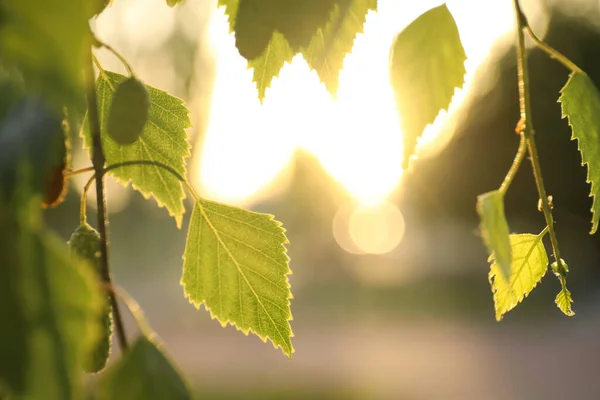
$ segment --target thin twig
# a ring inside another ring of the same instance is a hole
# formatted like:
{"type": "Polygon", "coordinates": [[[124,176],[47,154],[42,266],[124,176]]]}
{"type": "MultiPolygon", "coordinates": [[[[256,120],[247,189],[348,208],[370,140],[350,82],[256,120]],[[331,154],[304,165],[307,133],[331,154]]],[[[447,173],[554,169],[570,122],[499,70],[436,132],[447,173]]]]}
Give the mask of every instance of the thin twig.
{"type": "MultiPolygon", "coordinates": [[[[198,200],[200,197],[189,183],[184,177],[171,167],[160,162],[148,160],[131,160],[106,166],[103,170],[102,176],[111,170],[130,166],[143,165],[151,165],[159,167],[169,172],[173,175],[183,184],[184,184],[194,199],[198,200]]],[[[96,178],[96,175],[92,175],[84,187],[81,199],[80,210],[80,223],[86,223],[86,214],[87,192],[96,178]]]]}
{"type": "Polygon", "coordinates": [[[512,182],[524,159],[527,152],[526,140],[523,133],[520,133],[520,141],[518,149],[512,164],[501,185],[499,189],[501,193],[505,194],[512,182]]]}
{"type": "Polygon", "coordinates": [[[177,178],[180,182],[186,186],[188,190],[196,200],[200,197],[189,183],[184,177],[171,167],[162,163],[156,161],[146,160],[132,160],[119,163],[112,164],[106,167],[104,173],[114,169],[130,166],[141,165],[150,165],[157,166],[169,172],[177,178]]]}
{"type": "Polygon", "coordinates": [[[551,210],[549,205],[547,193],[545,188],[535,140],[535,134],[533,126],[530,97],[530,89],[526,50],[524,36],[524,31],[527,24],[526,19],[520,7],[518,0],[513,0],[516,21],[517,23],[517,58],[521,119],[523,122],[523,133],[526,139],[538,193],[542,204],[542,208],[548,229],[555,259],[559,266],[561,265],[560,253],[554,227],[554,222],[551,210]]]}
{"type": "MultiPolygon", "coordinates": [[[[85,69],[85,88],[88,106],[88,114],[90,130],[93,142],[92,153],[92,161],[95,173],[98,223],[98,229],[101,239],[100,254],[101,252],[101,273],[102,281],[111,285],[111,275],[108,262],[107,229],[106,228],[107,222],[105,197],[103,179],[105,159],[102,147],[95,80],[92,61],[93,56],[90,48],[88,55],[89,59],[85,69]]],[[[114,294],[110,294],[110,299],[112,307],[116,330],[122,352],[127,351],[128,345],[124,327],[118,303],[114,294]]]]}
{"type": "Polygon", "coordinates": [[[115,55],[121,62],[126,68],[128,71],[130,76],[135,77],[135,73],[130,65],[124,57],[111,46],[99,40],[98,38],[94,37],[95,43],[97,46],[101,46],[105,48],[115,55]]]}
{"type": "Polygon", "coordinates": [[[63,174],[63,175],[65,178],[69,178],[76,175],[88,172],[93,172],[95,167],[91,166],[90,167],[82,168],[81,169],[65,171],[63,174]]]}
{"type": "Polygon", "coordinates": [[[538,47],[546,53],[552,58],[558,61],[565,66],[565,67],[573,72],[580,73],[584,74],[584,71],[580,68],[573,62],[561,53],[539,38],[533,31],[528,22],[523,28],[529,35],[538,47]]]}
{"type": "Polygon", "coordinates": [[[92,175],[89,179],[84,187],[80,203],[80,224],[85,224],[87,221],[87,212],[86,208],[87,202],[87,194],[89,189],[94,181],[96,177],[95,175],[92,175]]]}

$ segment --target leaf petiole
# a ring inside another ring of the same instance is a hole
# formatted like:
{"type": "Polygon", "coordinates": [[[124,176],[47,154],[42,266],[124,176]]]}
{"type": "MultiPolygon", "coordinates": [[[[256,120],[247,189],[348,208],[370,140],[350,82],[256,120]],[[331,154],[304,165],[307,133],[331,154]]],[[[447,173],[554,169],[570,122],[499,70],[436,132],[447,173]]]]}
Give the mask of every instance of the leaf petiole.
{"type": "Polygon", "coordinates": [[[126,68],[128,72],[131,77],[135,77],[136,76],[134,71],[130,64],[128,63],[124,57],[111,46],[103,42],[96,37],[94,35],[94,45],[97,47],[103,47],[110,51],[113,55],[117,57],[126,68]]]}

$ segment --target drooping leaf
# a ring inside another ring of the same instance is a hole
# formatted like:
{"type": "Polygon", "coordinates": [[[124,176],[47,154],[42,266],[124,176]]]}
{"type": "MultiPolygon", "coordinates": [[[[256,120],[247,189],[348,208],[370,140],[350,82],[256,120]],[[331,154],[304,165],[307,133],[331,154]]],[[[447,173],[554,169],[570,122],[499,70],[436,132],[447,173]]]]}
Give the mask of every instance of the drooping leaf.
{"type": "Polygon", "coordinates": [[[593,197],[592,212],[592,225],[590,235],[597,231],[600,220],[600,171],[600,133],[600,93],[589,77],[584,73],[572,73],[567,83],[561,90],[559,101],[562,106],[562,114],[563,118],[567,117],[572,129],[572,140],[578,139],[578,146],[582,159],[582,165],[588,164],[587,182],[591,184],[591,196],[593,197]]]}
{"type": "Polygon", "coordinates": [[[3,264],[3,276],[7,276],[13,292],[2,293],[1,297],[10,303],[0,305],[4,319],[0,327],[0,337],[6,338],[15,334],[8,332],[14,329],[22,335],[13,342],[0,341],[0,375],[0,379],[9,387],[13,399],[33,399],[64,400],[81,398],[81,372],[98,332],[97,317],[100,310],[100,288],[87,264],[70,259],[65,244],[40,226],[39,197],[18,195],[15,200],[0,206],[0,259],[9,261],[3,264]],[[11,303],[19,303],[13,310],[4,310],[11,303]],[[6,366],[15,369],[7,373],[6,366]]]}
{"type": "MultiPolygon", "coordinates": [[[[97,83],[97,89],[103,149],[105,153],[107,165],[136,160],[156,161],[167,165],[185,177],[185,159],[190,156],[190,147],[185,129],[191,126],[188,115],[189,111],[181,100],[161,90],[146,85],[151,103],[149,118],[139,139],[130,145],[120,145],[111,139],[107,131],[107,121],[113,93],[120,82],[128,78],[122,75],[107,71],[99,76],[97,83]]],[[[158,204],[167,208],[170,215],[174,216],[179,228],[184,210],[183,201],[185,194],[179,180],[167,171],[157,166],[141,165],[133,165],[112,170],[108,172],[126,186],[130,181],[134,189],[139,191],[146,197],[154,196],[158,204]]],[[[85,146],[90,149],[92,144],[87,117],[82,130],[85,146]]]]}
{"type": "Polygon", "coordinates": [[[133,399],[158,400],[166,399],[179,400],[189,400],[191,396],[183,379],[167,357],[153,342],[144,336],[140,336],[125,355],[115,364],[109,367],[104,373],[99,392],[99,400],[129,400],[133,399]]]}
{"type": "Polygon", "coordinates": [[[495,190],[478,196],[477,201],[477,209],[481,222],[481,233],[490,255],[494,253],[495,261],[499,266],[505,280],[509,278],[512,259],[512,253],[509,235],[509,229],[504,210],[504,195],[499,191],[495,190]]]}
{"type": "Polygon", "coordinates": [[[219,5],[225,6],[225,11],[229,18],[230,30],[236,34],[236,46],[241,54],[249,61],[249,66],[254,68],[254,80],[257,84],[260,101],[264,98],[265,91],[270,85],[272,79],[278,75],[285,62],[291,60],[296,53],[302,52],[310,67],[315,70],[330,92],[335,95],[338,85],[338,76],[346,54],[351,51],[356,35],[362,31],[367,11],[376,9],[377,0],[219,0],[219,5]]]}
{"type": "Polygon", "coordinates": [[[261,103],[265,96],[266,91],[270,86],[272,79],[278,75],[285,62],[292,62],[293,53],[288,43],[281,33],[275,32],[268,43],[266,48],[262,54],[257,58],[249,61],[249,66],[254,69],[253,80],[257,86],[259,99],[261,103]]]}
{"type": "Polygon", "coordinates": [[[493,295],[496,314],[496,319],[500,321],[504,314],[516,307],[535,287],[545,274],[548,268],[548,257],[542,239],[543,235],[523,234],[511,234],[510,239],[512,250],[512,260],[509,279],[498,279],[499,275],[502,274],[501,268],[495,260],[494,255],[490,256],[489,261],[492,262],[489,274],[489,279],[493,295]]]}
{"type": "Polygon", "coordinates": [[[571,307],[573,300],[570,292],[567,288],[567,276],[569,269],[567,264],[562,258],[560,265],[556,261],[551,264],[551,268],[556,277],[558,278],[561,284],[561,290],[556,297],[555,302],[558,307],[565,315],[570,316],[575,315],[571,307]]]}
{"type": "Polygon", "coordinates": [[[390,72],[392,85],[394,90],[404,138],[404,168],[408,167],[410,158],[414,153],[417,141],[426,126],[432,123],[441,110],[448,109],[456,88],[462,87],[464,80],[466,55],[461,42],[457,26],[447,6],[443,4],[424,13],[399,33],[392,46],[390,72]]]}
{"type": "Polygon", "coordinates": [[[190,222],[184,258],[182,281],[185,295],[197,308],[203,303],[213,318],[217,318],[223,326],[230,323],[246,334],[251,331],[263,340],[270,339],[275,347],[281,347],[283,352],[290,357],[294,351],[291,341],[293,334],[289,322],[292,318],[290,307],[291,292],[287,275],[291,273],[288,265],[289,259],[284,245],[287,241],[283,227],[270,215],[257,213],[204,200],[198,200],[194,208],[190,222]]]}
{"type": "Polygon", "coordinates": [[[82,82],[81,73],[85,60],[85,45],[89,35],[88,19],[93,13],[93,1],[48,0],[21,0],[17,1],[0,1],[0,51],[2,62],[15,67],[22,72],[28,87],[50,99],[57,106],[73,101],[82,94],[82,82]]]}
{"type": "Polygon", "coordinates": [[[377,0],[337,0],[330,17],[329,21],[324,27],[317,30],[310,43],[302,52],[304,57],[311,68],[316,70],[321,80],[332,95],[337,94],[339,73],[342,68],[345,57],[352,49],[356,35],[362,32],[368,10],[377,10],[377,0]]]}
{"type": "Polygon", "coordinates": [[[571,294],[569,290],[568,290],[565,285],[557,295],[555,301],[558,307],[565,315],[570,316],[576,315],[572,310],[571,306],[573,302],[571,294]]]}

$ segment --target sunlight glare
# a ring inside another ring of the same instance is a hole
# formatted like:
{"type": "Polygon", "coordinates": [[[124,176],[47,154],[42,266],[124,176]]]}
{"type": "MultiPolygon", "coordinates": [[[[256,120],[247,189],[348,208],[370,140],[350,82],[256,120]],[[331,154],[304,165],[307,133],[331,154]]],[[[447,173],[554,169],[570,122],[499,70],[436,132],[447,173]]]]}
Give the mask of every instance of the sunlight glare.
{"type": "Polygon", "coordinates": [[[384,254],[394,249],[401,241],[404,235],[405,229],[404,219],[399,209],[391,203],[387,202],[376,206],[357,206],[350,215],[348,224],[350,235],[355,245],[361,250],[366,253],[373,254],[384,254]]]}
{"type": "MultiPolygon", "coordinates": [[[[212,13],[210,35],[216,62],[216,75],[209,123],[197,162],[195,183],[203,194],[217,200],[248,206],[262,198],[271,197],[288,169],[297,149],[303,149],[316,156],[327,173],[340,183],[354,200],[363,205],[382,204],[400,184],[402,175],[402,135],[388,72],[390,48],[397,33],[428,8],[439,5],[439,0],[414,3],[380,0],[378,5],[379,13],[369,12],[363,33],[357,35],[352,53],[346,57],[340,76],[340,85],[336,99],[332,98],[316,75],[299,54],[283,68],[266,93],[264,103],[260,104],[252,77],[253,72],[235,48],[235,39],[229,28],[223,7],[212,13]]],[[[448,3],[457,22],[467,55],[467,83],[462,90],[458,90],[448,112],[441,112],[433,124],[427,127],[417,149],[420,157],[437,151],[449,141],[457,122],[450,118],[461,105],[470,87],[468,81],[476,68],[489,54],[492,43],[511,29],[513,16],[509,3],[502,1],[473,2],[456,0],[448,3]]]]}

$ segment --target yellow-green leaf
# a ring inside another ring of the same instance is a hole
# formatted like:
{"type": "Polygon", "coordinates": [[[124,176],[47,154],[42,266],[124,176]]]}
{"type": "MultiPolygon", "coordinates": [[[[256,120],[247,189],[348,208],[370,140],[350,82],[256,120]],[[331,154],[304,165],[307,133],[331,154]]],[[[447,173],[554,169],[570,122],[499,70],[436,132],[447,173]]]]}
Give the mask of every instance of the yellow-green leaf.
{"type": "Polygon", "coordinates": [[[582,159],[582,165],[588,164],[587,182],[591,184],[591,192],[589,196],[593,196],[591,235],[597,231],[600,220],[600,201],[598,197],[600,192],[600,93],[592,81],[585,73],[577,72],[571,74],[567,83],[561,90],[559,101],[562,106],[562,114],[563,118],[567,117],[572,129],[572,140],[578,139],[578,146],[582,159]]]}
{"type": "Polygon", "coordinates": [[[230,323],[246,334],[253,332],[263,340],[270,339],[275,347],[280,347],[284,353],[290,357],[294,351],[291,341],[293,334],[289,322],[292,318],[290,307],[291,292],[287,275],[291,273],[288,265],[289,261],[284,244],[288,242],[280,222],[274,220],[272,215],[257,213],[200,199],[195,205],[191,217],[184,257],[182,283],[186,297],[198,308],[203,303],[213,318],[217,318],[223,326],[230,323]]]}
{"type": "Polygon", "coordinates": [[[576,315],[572,310],[571,306],[573,302],[571,294],[569,290],[564,286],[561,290],[556,297],[555,302],[558,307],[565,315],[570,316],[576,315]]]}
{"type": "Polygon", "coordinates": [[[346,55],[351,52],[357,34],[361,33],[369,10],[377,10],[377,0],[345,0],[337,1],[331,13],[329,21],[324,27],[317,30],[310,43],[302,52],[310,68],[316,70],[321,80],[332,95],[336,95],[339,84],[338,78],[346,55]]]}
{"type": "Polygon", "coordinates": [[[293,53],[286,39],[278,32],[274,32],[263,53],[257,58],[250,60],[248,64],[253,70],[253,80],[256,84],[258,91],[258,95],[260,102],[264,99],[266,91],[270,86],[272,79],[278,75],[285,62],[292,62],[293,53]]]}
{"type": "MultiPolygon", "coordinates": [[[[112,96],[118,84],[128,77],[112,72],[106,71],[98,77],[97,86],[102,142],[107,164],[110,165],[123,162],[140,160],[160,162],[172,168],[185,177],[185,159],[190,156],[190,147],[185,129],[190,127],[189,112],[183,101],[161,90],[146,85],[150,100],[150,109],[149,118],[140,137],[132,145],[119,145],[111,138],[106,129],[112,96]]],[[[169,172],[157,166],[143,165],[135,165],[110,170],[109,173],[126,186],[130,181],[134,189],[138,190],[147,198],[153,195],[160,207],[165,206],[180,227],[184,209],[183,201],[185,194],[181,182],[169,172]]],[[[83,126],[82,135],[86,147],[91,148],[91,138],[87,118],[83,126]]]]}
{"type": "Polygon", "coordinates": [[[558,278],[561,284],[561,290],[556,297],[555,302],[559,309],[567,316],[572,316],[576,314],[572,310],[571,305],[573,302],[571,294],[566,285],[567,281],[567,277],[569,270],[567,263],[562,259],[560,265],[556,261],[551,264],[551,268],[556,277],[558,278]]]}
{"type": "Polygon", "coordinates": [[[278,75],[285,62],[289,62],[297,52],[302,52],[310,67],[315,70],[330,92],[335,95],[338,85],[338,77],[345,57],[352,49],[356,35],[362,31],[367,12],[376,9],[377,0],[288,0],[284,1],[262,0],[219,0],[218,4],[225,7],[225,11],[229,19],[230,29],[236,36],[236,45],[241,55],[249,61],[249,66],[254,68],[254,77],[259,93],[259,100],[263,100],[265,93],[273,78],[278,75]]]}
{"type": "Polygon", "coordinates": [[[461,42],[457,26],[447,6],[443,4],[428,11],[420,16],[398,34],[392,47],[390,71],[392,85],[394,90],[404,138],[404,168],[408,167],[410,158],[414,153],[418,139],[427,125],[432,123],[441,110],[448,109],[456,88],[462,87],[464,80],[466,55],[461,42]]]}
{"type": "Polygon", "coordinates": [[[504,210],[504,194],[496,190],[478,196],[477,201],[477,211],[480,217],[481,223],[481,233],[490,255],[494,253],[495,261],[499,266],[505,280],[509,278],[512,258],[511,244],[509,237],[509,229],[504,210]]]}
{"type": "Polygon", "coordinates": [[[545,274],[548,268],[548,257],[542,240],[543,234],[538,235],[530,234],[510,234],[510,240],[512,251],[512,260],[509,278],[503,279],[498,276],[502,274],[501,267],[497,263],[493,254],[489,259],[491,266],[489,274],[489,279],[492,291],[496,313],[496,319],[500,321],[504,314],[516,307],[535,287],[545,274]]]}
{"type": "Polygon", "coordinates": [[[140,336],[125,355],[115,364],[109,367],[103,375],[99,392],[101,400],[130,400],[134,399],[155,400],[189,400],[191,396],[184,380],[168,358],[158,347],[155,343],[144,336],[140,336]]]}

